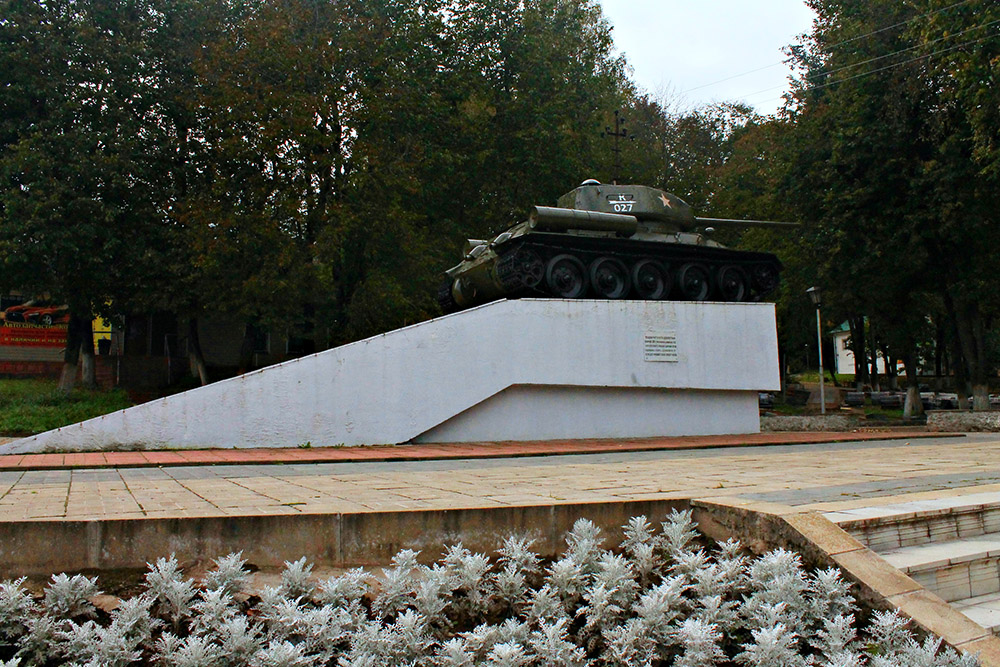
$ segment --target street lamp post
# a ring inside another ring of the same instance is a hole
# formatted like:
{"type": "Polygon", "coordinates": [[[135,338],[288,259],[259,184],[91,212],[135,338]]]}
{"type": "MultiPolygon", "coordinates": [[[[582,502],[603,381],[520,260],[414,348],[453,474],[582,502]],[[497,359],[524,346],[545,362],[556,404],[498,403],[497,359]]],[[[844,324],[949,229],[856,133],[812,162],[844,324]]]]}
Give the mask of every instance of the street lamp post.
{"type": "Polygon", "coordinates": [[[819,367],[820,394],[821,406],[821,414],[826,415],[823,359],[822,342],[821,315],[821,289],[815,286],[808,289],[806,292],[816,308],[819,367]]]}

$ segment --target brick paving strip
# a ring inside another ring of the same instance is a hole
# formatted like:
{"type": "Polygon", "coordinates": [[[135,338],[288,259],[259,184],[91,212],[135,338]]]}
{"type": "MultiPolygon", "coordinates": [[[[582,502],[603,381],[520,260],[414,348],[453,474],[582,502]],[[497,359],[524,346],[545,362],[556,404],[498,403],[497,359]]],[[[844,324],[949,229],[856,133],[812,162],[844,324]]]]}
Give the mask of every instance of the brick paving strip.
{"type": "Polygon", "coordinates": [[[956,437],[964,434],[928,432],[919,427],[901,427],[874,430],[843,432],[772,432],[755,434],[622,439],[515,442],[491,442],[341,447],[234,449],[79,452],[0,455],[0,471],[23,470],[51,470],[85,468],[128,468],[206,465],[365,462],[499,458],[601,453],[797,445],[906,438],[910,439],[956,437]]]}

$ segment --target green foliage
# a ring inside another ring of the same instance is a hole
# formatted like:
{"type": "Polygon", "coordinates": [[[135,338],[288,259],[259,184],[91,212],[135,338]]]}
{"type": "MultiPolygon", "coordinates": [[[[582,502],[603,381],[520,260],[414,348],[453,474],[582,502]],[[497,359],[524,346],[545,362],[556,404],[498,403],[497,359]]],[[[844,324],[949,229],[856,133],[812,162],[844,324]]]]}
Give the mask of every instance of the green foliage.
{"type": "Polygon", "coordinates": [[[434,315],[433,287],[463,238],[505,227],[534,202],[548,202],[584,178],[607,152],[597,132],[629,93],[623,58],[613,55],[610,29],[594,0],[466,0],[455,4],[436,0],[257,3],[204,0],[131,0],[113,9],[99,2],[24,3],[8,0],[3,5],[0,104],[0,251],[3,287],[57,295],[78,310],[120,315],[132,311],[168,309],[187,316],[223,313],[256,325],[329,332],[328,342],[342,342],[434,315]]]}
{"type": "Polygon", "coordinates": [[[0,89],[0,107],[4,111],[0,160],[0,247],[2,287],[56,294],[81,314],[109,311],[106,306],[127,299],[135,284],[130,275],[141,271],[152,243],[156,221],[155,179],[158,131],[143,120],[151,111],[154,92],[147,62],[142,58],[147,28],[141,17],[148,6],[131,5],[113,12],[104,3],[82,2],[27,3],[6,2],[3,11],[4,46],[0,50],[0,69],[8,79],[0,89]],[[25,59],[37,66],[26,70],[25,59]]]}
{"type": "Polygon", "coordinates": [[[803,221],[802,233],[780,238],[755,230],[743,236],[743,243],[767,242],[786,264],[778,310],[783,348],[796,350],[809,343],[812,308],[802,293],[812,284],[824,287],[824,314],[832,323],[868,317],[872,344],[910,365],[937,340],[960,337],[964,359],[955,364],[968,364],[974,383],[983,384],[993,362],[987,323],[1000,308],[991,257],[998,240],[995,219],[997,189],[990,184],[989,143],[999,133],[994,119],[988,139],[973,127],[995,113],[996,105],[984,112],[968,102],[992,89],[983,64],[996,61],[997,40],[978,31],[976,45],[936,53],[958,43],[934,41],[975,28],[982,19],[971,7],[924,15],[948,4],[935,1],[910,5],[883,1],[861,4],[832,0],[810,0],[818,18],[812,33],[788,51],[800,74],[780,118],[748,123],[734,133],[734,149],[722,169],[721,200],[751,216],[803,221]]]}
{"type": "Polygon", "coordinates": [[[855,9],[832,2],[820,4],[821,27],[814,36],[814,65],[808,59],[797,99],[799,107],[794,116],[795,132],[791,135],[789,167],[800,177],[788,185],[789,198],[812,223],[806,233],[817,283],[826,287],[826,302],[841,319],[865,312],[872,318],[900,322],[890,329],[898,346],[913,348],[913,328],[907,318],[919,320],[924,312],[914,307],[928,286],[930,252],[921,241],[920,230],[933,227],[935,215],[920,187],[920,174],[933,149],[928,136],[929,92],[921,86],[916,65],[904,65],[854,78],[864,62],[881,54],[913,47],[899,30],[884,31],[845,43],[847,39],[869,32],[875,25],[908,21],[915,12],[897,3],[855,9]],[[818,81],[828,87],[815,89],[818,81]]]}
{"type": "Polygon", "coordinates": [[[199,586],[182,573],[175,558],[159,558],[146,572],[146,592],[121,601],[115,611],[82,621],[94,609],[85,599],[97,592],[97,582],[82,576],[53,575],[41,605],[33,604],[20,579],[0,582],[0,639],[0,662],[54,665],[171,665],[175,667],[349,665],[543,665],[554,667],[751,665],[755,667],[825,665],[911,665],[973,667],[979,659],[941,648],[941,639],[930,635],[920,643],[898,613],[860,608],[838,569],[807,571],[800,555],[780,548],[752,558],[736,539],[710,545],[695,529],[690,511],[672,512],[657,531],[645,517],[633,517],[626,528],[626,540],[613,551],[603,549],[598,527],[586,519],[577,519],[563,554],[543,570],[530,542],[508,539],[498,561],[456,545],[447,545],[442,559],[430,566],[418,562],[415,551],[401,550],[379,576],[360,568],[317,582],[305,557],[285,564],[279,587],[266,586],[252,595],[238,594],[249,574],[238,553],[220,558],[199,586]],[[523,599],[512,605],[504,596],[515,579],[523,599]]]}
{"type": "Polygon", "coordinates": [[[1000,38],[995,27],[1000,17],[1000,8],[994,3],[951,3],[944,0],[926,0],[917,5],[929,14],[926,20],[914,24],[909,31],[922,47],[920,53],[927,58],[935,84],[939,86],[942,98],[954,111],[964,115],[972,136],[962,138],[968,140],[972,149],[970,157],[980,173],[994,183],[1000,178],[1000,140],[997,129],[1000,125],[1000,106],[997,102],[1000,93],[1000,38]]]}
{"type": "Polygon", "coordinates": [[[737,138],[746,127],[760,120],[750,107],[742,104],[718,103],[684,111],[675,111],[665,102],[657,101],[645,95],[635,100],[627,113],[629,129],[636,137],[624,147],[624,177],[626,181],[653,185],[678,194],[702,216],[736,217],[721,181],[725,175],[727,162],[733,157],[737,138]]]}
{"type": "Polygon", "coordinates": [[[45,380],[0,380],[0,435],[13,435],[17,436],[35,434],[120,410],[132,406],[125,393],[119,389],[110,391],[78,389],[67,395],[57,390],[56,382],[45,380]]]}
{"type": "Polygon", "coordinates": [[[990,324],[1000,309],[991,256],[1000,239],[994,212],[1000,208],[997,82],[1000,38],[988,29],[1000,10],[933,0],[914,3],[808,0],[819,16],[813,32],[788,52],[800,75],[779,118],[761,118],[745,105],[726,103],[686,110],[635,89],[597,0],[373,0],[258,2],[206,0],[0,2],[0,290],[13,287],[67,301],[79,314],[168,310],[187,317],[217,314],[315,339],[319,346],[346,342],[435,315],[434,288],[465,238],[483,238],[522,218],[528,205],[549,203],[585,178],[614,179],[610,138],[599,135],[621,109],[630,138],[622,141],[622,179],[675,191],[702,215],[802,221],[800,232],[720,231],[719,240],[738,247],[776,252],[786,267],[777,307],[783,349],[812,345],[814,311],[802,293],[812,284],[825,287],[824,313],[831,322],[868,316],[879,344],[910,363],[932,334],[959,343],[974,382],[982,384],[997,359],[990,324]]]}

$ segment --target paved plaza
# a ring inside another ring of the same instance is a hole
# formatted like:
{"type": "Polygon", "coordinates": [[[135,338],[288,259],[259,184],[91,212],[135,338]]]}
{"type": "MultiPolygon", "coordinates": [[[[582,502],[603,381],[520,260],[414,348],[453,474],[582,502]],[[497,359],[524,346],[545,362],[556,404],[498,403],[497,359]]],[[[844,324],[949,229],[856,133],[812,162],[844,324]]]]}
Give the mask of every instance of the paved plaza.
{"type": "Polygon", "coordinates": [[[892,502],[909,498],[1000,490],[1000,438],[993,433],[956,436],[831,443],[634,451],[510,458],[389,461],[374,462],[189,465],[52,469],[14,468],[0,471],[0,521],[119,519],[356,512],[531,505],[573,502],[657,499],[675,497],[735,496],[827,510],[892,502]]]}

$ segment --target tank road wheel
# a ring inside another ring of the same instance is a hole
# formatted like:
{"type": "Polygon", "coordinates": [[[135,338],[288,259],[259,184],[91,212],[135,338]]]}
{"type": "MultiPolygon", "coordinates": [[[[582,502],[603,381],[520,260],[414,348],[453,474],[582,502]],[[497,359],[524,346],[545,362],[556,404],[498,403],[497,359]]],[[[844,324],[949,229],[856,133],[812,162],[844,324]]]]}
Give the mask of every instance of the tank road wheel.
{"type": "Polygon", "coordinates": [[[719,294],[724,301],[735,302],[746,301],[749,295],[749,282],[747,277],[743,270],[736,266],[728,265],[720,268],[717,273],[716,278],[716,283],[719,294]]]}
{"type": "Polygon", "coordinates": [[[525,249],[518,253],[517,261],[520,269],[523,284],[527,287],[531,288],[535,288],[539,286],[545,277],[546,272],[544,263],[539,255],[533,250],[525,249]]]}
{"type": "Polygon", "coordinates": [[[546,268],[546,284],[553,295],[562,298],[580,298],[586,293],[588,285],[586,269],[581,261],[573,255],[561,254],[550,259],[546,268]]]}
{"type": "Polygon", "coordinates": [[[644,300],[658,300],[666,298],[670,291],[671,285],[670,274],[657,262],[651,259],[641,259],[633,265],[631,273],[632,282],[637,295],[644,300]]]}
{"type": "Polygon", "coordinates": [[[777,288],[779,281],[778,271],[774,265],[770,264],[757,264],[751,268],[751,277],[752,285],[760,295],[764,295],[772,291],[777,288]]]}
{"type": "Polygon", "coordinates": [[[702,301],[707,299],[711,289],[709,271],[705,266],[695,263],[687,263],[680,267],[677,274],[677,282],[681,295],[685,300],[696,301],[702,301]]]}
{"type": "Polygon", "coordinates": [[[629,273],[625,265],[619,260],[608,257],[600,257],[591,263],[589,275],[593,289],[599,296],[608,299],[623,299],[628,295],[630,287],[629,273]]]}

